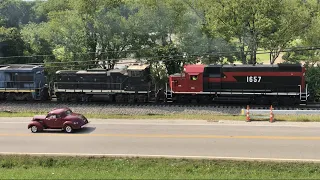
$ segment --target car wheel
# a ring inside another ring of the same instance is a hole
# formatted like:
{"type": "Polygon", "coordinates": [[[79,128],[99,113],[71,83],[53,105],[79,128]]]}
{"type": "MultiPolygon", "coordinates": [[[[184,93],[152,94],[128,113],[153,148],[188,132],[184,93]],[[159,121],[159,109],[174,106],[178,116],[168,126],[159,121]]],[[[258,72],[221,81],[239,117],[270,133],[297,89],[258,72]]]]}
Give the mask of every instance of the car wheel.
{"type": "Polygon", "coordinates": [[[69,133],[73,132],[73,130],[71,126],[70,125],[66,125],[64,129],[67,133],[69,133]]]}
{"type": "Polygon", "coordinates": [[[30,128],[32,133],[34,133],[38,132],[38,130],[37,126],[33,125],[34,126],[30,126],[32,127],[30,128]]]}

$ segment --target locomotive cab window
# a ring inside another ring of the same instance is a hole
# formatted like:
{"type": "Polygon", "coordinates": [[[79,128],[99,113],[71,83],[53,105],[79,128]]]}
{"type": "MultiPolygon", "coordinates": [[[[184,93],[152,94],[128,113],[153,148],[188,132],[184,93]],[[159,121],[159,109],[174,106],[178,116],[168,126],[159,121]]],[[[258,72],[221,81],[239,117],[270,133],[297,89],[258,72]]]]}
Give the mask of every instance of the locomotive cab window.
{"type": "Polygon", "coordinates": [[[129,76],[132,77],[141,77],[142,73],[141,71],[129,71],[129,76]]]}
{"type": "Polygon", "coordinates": [[[189,77],[191,78],[189,79],[194,81],[198,79],[198,75],[192,75],[189,77]]]}

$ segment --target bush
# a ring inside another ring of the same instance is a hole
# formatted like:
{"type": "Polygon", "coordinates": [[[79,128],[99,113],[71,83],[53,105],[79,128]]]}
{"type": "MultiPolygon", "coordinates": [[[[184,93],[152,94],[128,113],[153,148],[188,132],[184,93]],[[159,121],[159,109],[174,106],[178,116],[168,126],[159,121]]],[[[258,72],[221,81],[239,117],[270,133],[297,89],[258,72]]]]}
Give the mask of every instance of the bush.
{"type": "Polygon", "coordinates": [[[316,66],[307,66],[306,69],[306,82],[308,83],[308,87],[310,94],[311,97],[309,98],[315,101],[319,101],[320,93],[320,66],[318,65],[316,66]]]}

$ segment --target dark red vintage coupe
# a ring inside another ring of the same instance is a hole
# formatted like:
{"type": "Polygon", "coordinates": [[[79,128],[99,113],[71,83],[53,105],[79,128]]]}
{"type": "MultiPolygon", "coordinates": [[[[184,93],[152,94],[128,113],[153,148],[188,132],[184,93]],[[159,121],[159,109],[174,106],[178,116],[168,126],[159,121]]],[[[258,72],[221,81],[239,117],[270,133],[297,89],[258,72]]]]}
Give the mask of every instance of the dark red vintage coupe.
{"type": "Polygon", "coordinates": [[[74,113],[70,108],[58,108],[48,112],[47,116],[43,115],[38,115],[34,116],[31,122],[28,126],[28,130],[30,127],[31,131],[31,132],[35,133],[41,131],[45,129],[59,129],[63,130],[68,133],[70,133],[77,129],[81,129],[82,128],[89,123],[86,117],[85,117],[81,114],[74,113]]]}

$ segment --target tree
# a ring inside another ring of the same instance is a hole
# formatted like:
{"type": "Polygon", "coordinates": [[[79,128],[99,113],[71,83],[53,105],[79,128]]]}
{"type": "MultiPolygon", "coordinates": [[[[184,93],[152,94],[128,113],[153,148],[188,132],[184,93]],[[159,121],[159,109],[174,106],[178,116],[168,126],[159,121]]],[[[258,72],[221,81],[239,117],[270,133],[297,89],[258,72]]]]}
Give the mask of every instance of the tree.
{"type": "Polygon", "coordinates": [[[283,1],[281,13],[279,13],[279,17],[274,21],[272,28],[268,28],[271,30],[266,31],[265,34],[261,40],[261,47],[266,49],[270,51],[270,64],[273,64],[276,59],[279,55],[281,51],[290,46],[290,42],[291,42],[298,38],[303,34],[307,32],[307,30],[310,26],[311,22],[311,18],[309,9],[307,8],[305,3],[297,1],[285,0],[287,1],[283,1]]]}
{"type": "Polygon", "coordinates": [[[53,61],[55,57],[54,56],[52,52],[54,46],[49,41],[49,36],[50,32],[47,32],[47,30],[44,23],[38,24],[34,23],[30,23],[22,28],[21,31],[21,36],[23,41],[24,41],[26,48],[24,55],[28,56],[39,55],[41,56],[35,56],[32,58],[32,62],[35,63],[42,63],[48,61],[53,61]]]}
{"type": "Polygon", "coordinates": [[[13,27],[20,29],[19,28],[24,25],[34,21],[36,20],[35,12],[33,8],[35,4],[35,2],[31,2],[16,0],[6,0],[4,1],[0,1],[0,17],[3,21],[4,26],[8,28],[13,27]]]}
{"type": "Polygon", "coordinates": [[[6,58],[2,58],[2,63],[19,63],[20,61],[19,55],[20,56],[22,56],[25,48],[23,40],[22,40],[18,29],[16,28],[10,28],[0,27],[0,57],[8,57],[6,58]]]}
{"type": "Polygon", "coordinates": [[[310,19],[306,19],[305,22],[307,24],[306,27],[309,27],[303,30],[304,33],[302,33],[298,36],[301,38],[295,40],[290,43],[290,46],[292,46],[292,51],[288,52],[285,53],[283,57],[287,62],[298,62],[302,61],[306,63],[308,67],[309,66],[313,66],[320,61],[320,56],[319,44],[320,38],[320,14],[318,10],[319,8],[319,4],[311,1],[307,1],[310,2],[309,7],[309,11],[310,19]]]}
{"type": "Polygon", "coordinates": [[[139,45],[141,50],[135,54],[139,57],[145,57],[151,63],[152,67],[159,68],[163,62],[168,74],[173,74],[182,70],[182,65],[191,60],[186,58],[181,44],[182,36],[181,37],[183,23],[185,24],[184,18],[188,8],[182,1],[171,1],[167,0],[161,1],[144,0],[134,1],[133,7],[137,8],[137,13],[132,18],[133,21],[137,30],[135,34],[139,36],[141,40],[139,45]]]}
{"type": "Polygon", "coordinates": [[[260,0],[256,1],[248,0],[240,0],[236,1],[228,0],[221,1],[217,0],[211,0],[209,1],[202,1],[202,7],[206,13],[205,14],[207,24],[206,25],[213,37],[216,36],[221,37],[228,42],[236,44],[239,48],[242,63],[256,63],[256,53],[259,48],[267,48],[273,50],[271,62],[274,61],[277,56],[279,51],[283,49],[287,44],[289,42],[299,34],[299,30],[307,23],[302,21],[308,16],[299,1],[285,0],[281,1],[275,0],[260,0]]]}
{"type": "Polygon", "coordinates": [[[135,13],[127,5],[123,4],[124,5],[110,9],[106,8],[102,9],[98,12],[94,21],[94,27],[96,34],[97,55],[98,59],[104,60],[108,61],[109,68],[113,68],[116,62],[121,58],[125,58],[131,55],[131,50],[137,48],[141,48],[140,44],[142,43],[140,37],[137,33],[137,28],[134,23],[134,19],[131,18],[135,13]]]}

